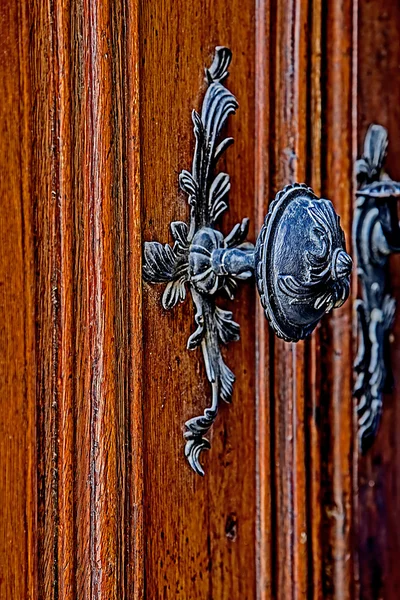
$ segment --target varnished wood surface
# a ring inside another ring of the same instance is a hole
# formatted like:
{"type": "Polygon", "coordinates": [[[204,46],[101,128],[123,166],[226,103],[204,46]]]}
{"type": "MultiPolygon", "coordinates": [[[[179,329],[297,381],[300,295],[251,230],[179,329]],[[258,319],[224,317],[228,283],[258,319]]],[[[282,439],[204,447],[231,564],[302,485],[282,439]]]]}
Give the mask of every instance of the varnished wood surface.
{"type": "Polygon", "coordinates": [[[140,186],[138,150],[137,17],[135,3],[102,2],[34,3],[32,16],[33,38],[31,53],[33,104],[34,159],[32,164],[33,198],[36,208],[37,397],[38,415],[38,512],[39,598],[110,598],[142,597],[142,558],[141,367],[140,186]]]}
{"type": "MultiPolygon", "coordinates": [[[[349,599],[355,596],[354,525],[354,458],[356,450],[355,442],[354,405],[352,398],[352,364],[353,360],[352,343],[352,299],[335,312],[322,324],[320,341],[321,347],[321,377],[320,400],[321,409],[322,525],[321,545],[323,549],[323,565],[326,578],[323,587],[323,597],[343,598],[349,599]]],[[[325,38],[322,68],[322,94],[323,110],[321,120],[322,129],[321,158],[322,194],[332,199],[341,219],[341,224],[346,234],[348,247],[351,251],[352,204],[354,191],[353,182],[353,167],[355,156],[356,110],[355,61],[357,54],[358,33],[355,29],[355,3],[350,0],[328,3],[321,34],[325,38]]]]}
{"type": "MultiPolygon", "coordinates": [[[[8,127],[22,119],[19,132],[3,134],[1,145],[20,144],[19,156],[5,155],[6,167],[22,170],[1,199],[19,203],[28,216],[23,222],[26,247],[35,240],[30,269],[22,263],[12,266],[14,275],[34,283],[32,308],[27,295],[7,305],[5,322],[27,315],[24,336],[11,339],[21,353],[33,327],[35,352],[24,366],[28,377],[35,375],[35,396],[23,379],[14,395],[15,415],[2,412],[2,421],[22,436],[14,456],[15,466],[3,491],[8,512],[26,503],[25,518],[18,509],[15,518],[29,542],[16,538],[15,563],[20,569],[9,570],[3,560],[1,582],[19,581],[12,598],[109,598],[142,597],[143,592],[141,382],[141,256],[138,100],[137,4],[133,3],[53,2],[32,2],[22,23],[22,9],[3,13],[11,19],[1,23],[9,37],[13,32],[28,43],[19,64],[12,56],[19,44],[10,38],[10,53],[2,63],[2,75],[12,85],[4,121],[8,127]],[[30,85],[29,93],[22,87],[26,76],[30,85]],[[20,467],[19,452],[27,464],[20,467]],[[27,129],[24,110],[30,119],[27,129]],[[24,126],[31,135],[28,143],[24,126]]],[[[11,236],[3,245],[12,257],[19,246],[11,236]]],[[[7,219],[13,235],[18,235],[18,221],[7,219]]],[[[9,533],[6,546],[2,545],[2,552],[9,551],[9,533]]],[[[11,395],[3,391],[2,402],[11,395]]]]}
{"type": "MultiPolygon", "coordinates": [[[[290,344],[276,338],[273,342],[273,370],[271,370],[272,410],[271,428],[275,505],[273,511],[273,522],[275,543],[274,554],[277,558],[273,581],[274,597],[302,598],[306,596],[308,587],[308,571],[307,536],[308,531],[305,456],[304,402],[305,395],[304,343],[290,344]]],[[[275,91],[270,113],[271,125],[275,142],[270,164],[270,196],[289,183],[306,180],[305,168],[306,162],[307,77],[300,83],[301,73],[306,73],[308,61],[307,50],[308,1],[288,1],[276,3],[273,30],[276,50],[271,53],[272,73],[275,91]]]]}
{"type": "Polygon", "coordinates": [[[35,413],[34,262],[33,216],[29,171],[31,151],[30,92],[28,62],[28,45],[29,29],[25,6],[7,0],[0,6],[0,36],[1,40],[0,65],[2,97],[0,105],[0,135],[1,141],[0,164],[0,421],[0,598],[36,599],[37,572],[36,535],[36,458],[35,413]]]}
{"type": "Polygon", "coordinates": [[[12,600],[170,598],[223,600],[313,598],[353,598],[353,431],[351,393],[351,304],[326,320],[311,341],[296,346],[272,339],[251,283],[241,285],[234,303],[222,300],[241,325],[241,340],[227,348],[224,356],[237,377],[231,406],[223,405],[210,437],[213,448],[203,458],[206,474],[202,479],[190,471],[183,454],[184,420],[203,412],[211,397],[200,353],[185,350],[194,322],[190,299],[167,314],[160,305],[162,286],[141,285],[141,247],[143,239],[170,242],[169,222],[188,219],[187,199],[178,189],[178,171],[190,167],[194,146],[190,112],[200,106],[205,91],[204,68],[211,60],[215,45],[228,45],[234,53],[227,84],[241,105],[226,129],[236,140],[218,167],[231,174],[230,209],[221,222],[224,232],[249,215],[253,242],[271,200],[283,185],[302,179],[333,201],[350,236],[354,57],[353,4],[350,0],[219,1],[147,0],[56,0],[50,3],[32,0],[26,13],[9,2],[3,8],[1,73],[8,85],[1,109],[1,142],[8,150],[0,157],[3,211],[0,216],[3,255],[0,273],[4,286],[2,364],[1,427],[15,437],[0,439],[2,474],[0,493],[4,515],[0,529],[0,584],[12,600]],[[14,553],[8,551],[12,532],[14,553]]]}
{"type": "MultiPolygon", "coordinates": [[[[256,298],[255,317],[256,336],[255,340],[256,418],[256,459],[257,521],[256,534],[257,554],[256,573],[258,589],[257,598],[265,600],[273,597],[273,584],[275,575],[274,548],[274,534],[272,522],[273,495],[272,490],[272,475],[273,471],[271,435],[271,405],[272,401],[270,372],[272,367],[272,357],[271,353],[272,335],[266,322],[263,309],[256,298]]],[[[272,74],[270,56],[273,43],[270,34],[273,17],[273,12],[269,3],[261,1],[257,6],[255,26],[255,129],[255,193],[256,197],[254,217],[257,231],[261,229],[269,202],[269,193],[270,119],[271,102],[270,83],[272,74]]]]}
{"type": "MultiPolygon", "coordinates": [[[[202,479],[190,470],[184,456],[183,423],[191,417],[201,414],[210,403],[211,397],[200,351],[186,351],[187,339],[195,327],[190,297],[167,314],[160,306],[162,286],[144,286],[144,406],[145,590],[148,598],[256,598],[256,492],[255,465],[254,286],[242,285],[234,303],[222,302],[234,310],[234,316],[241,326],[241,341],[226,348],[226,361],[236,376],[232,405],[222,405],[216,422],[210,434],[211,450],[202,457],[206,475],[202,479]]],[[[199,109],[205,91],[204,66],[210,64],[216,45],[228,45],[234,53],[227,85],[237,97],[240,106],[235,116],[230,117],[227,131],[236,141],[217,166],[231,175],[230,209],[223,219],[223,230],[227,231],[245,216],[251,217],[253,240],[254,188],[254,10],[252,3],[239,1],[206,3],[198,1],[192,3],[147,1],[142,4],[140,32],[141,64],[141,142],[144,240],[170,241],[169,223],[174,220],[188,220],[187,196],[178,191],[178,172],[190,168],[194,146],[191,109],[199,109]]]]}
{"type": "MultiPolygon", "coordinates": [[[[327,318],[308,342],[291,345],[273,338],[265,348],[264,355],[271,351],[270,366],[265,382],[269,381],[270,391],[263,396],[265,402],[270,398],[271,469],[265,465],[265,478],[261,478],[262,499],[271,496],[271,535],[266,528],[264,543],[271,539],[271,566],[265,563],[262,597],[291,598],[355,598],[353,550],[353,447],[354,434],[351,360],[352,350],[351,303],[344,307],[327,318]],[[269,590],[267,577],[272,572],[269,590]]],[[[266,205],[285,184],[298,180],[311,184],[317,193],[332,200],[339,214],[348,239],[351,234],[353,137],[355,131],[354,114],[355,93],[353,65],[356,43],[352,2],[288,2],[274,4],[270,12],[266,11],[269,71],[274,82],[265,109],[268,113],[270,150],[263,191],[264,197],[259,199],[259,206],[266,205]]]]}
{"type": "MultiPolygon", "coordinates": [[[[358,547],[360,580],[360,596],[362,600],[394,600],[398,598],[400,586],[400,571],[398,567],[400,552],[400,384],[399,370],[400,358],[400,324],[399,305],[400,297],[399,256],[390,256],[390,291],[398,303],[393,332],[393,341],[391,345],[391,361],[394,377],[393,393],[385,395],[382,420],[376,441],[365,457],[360,458],[359,471],[358,547]]],[[[396,2],[380,2],[376,0],[359,3],[359,19],[360,41],[358,61],[359,80],[358,85],[358,155],[362,151],[365,134],[370,123],[379,123],[388,129],[389,141],[386,169],[393,179],[400,180],[399,158],[400,154],[400,110],[399,106],[400,84],[400,43],[398,33],[400,22],[400,5],[396,2]]]]}

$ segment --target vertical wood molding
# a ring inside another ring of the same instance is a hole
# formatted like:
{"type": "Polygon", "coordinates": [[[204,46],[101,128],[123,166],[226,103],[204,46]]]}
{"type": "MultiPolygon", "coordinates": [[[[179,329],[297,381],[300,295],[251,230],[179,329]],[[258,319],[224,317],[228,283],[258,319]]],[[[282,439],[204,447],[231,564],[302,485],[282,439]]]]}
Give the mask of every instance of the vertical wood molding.
{"type": "MultiPolygon", "coordinates": [[[[339,310],[334,312],[321,327],[321,407],[325,407],[321,414],[321,435],[322,499],[323,505],[321,546],[326,549],[323,555],[324,579],[323,593],[325,598],[355,598],[354,533],[354,496],[353,483],[355,440],[355,415],[352,394],[353,381],[352,302],[348,302],[339,310]]],[[[356,96],[354,66],[357,39],[354,30],[355,1],[351,0],[330,1],[323,6],[322,51],[322,139],[321,153],[322,193],[332,199],[338,213],[349,244],[351,244],[351,231],[353,207],[353,173],[356,126],[354,119],[356,96]]]]}
{"type": "MultiPolygon", "coordinates": [[[[359,558],[360,596],[363,600],[373,600],[381,597],[387,600],[394,600],[398,598],[400,586],[400,572],[398,565],[400,550],[400,440],[399,436],[400,420],[400,380],[398,366],[400,362],[400,255],[391,255],[389,263],[389,277],[390,293],[395,297],[397,306],[390,348],[390,361],[393,369],[394,381],[393,391],[384,395],[382,420],[374,443],[365,456],[360,456],[358,485],[359,497],[357,532],[357,546],[359,558]]],[[[389,143],[385,168],[396,181],[400,178],[399,158],[400,152],[400,137],[399,133],[400,111],[398,98],[400,94],[400,40],[397,33],[400,25],[400,4],[395,2],[383,3],[377,0],[359,3],[358,14],[359,20],[358,91],[358,125],[357,156],[361,154],[367,128],[372,123],[382,124],[388,131],[389,143]]]]}
{"type": "MultiPolygon", "coordinates": [[[[273,545],[272,514],[273,492],[272,482],[271,421],[271,403],[273,396],[271,392],[271,363],[272,337],[259,298],[256,297],[255,317],[256,329],[255,375],[256,380],[256,461],[257,505],[256,556],[257,576],[257,600],[268,600],[272,597],[275,560],[273,545]]],[[[271,105],[270,101],[271,55],[273,44],[271,37],[271,4],[265,0],[256,1],[255,92],[255,228],[258,232],[263,224],[268,207],[270,188],[269,184],[270,144],[270,121],[271,105]]]]}
{"type": "MultiPolygon", "coordinates": [[[[287,597],[300,598],[306,596],[308,583],[308,560],[306,538],[307,534],[306,494],[306,476],[304,412],[305,393],[304,342],[289,345],[279,340],[275,341],[275,461],[278,468],[276,472],[277,550],[281,557],[277,581],[277,597],[287,597]]],[[[285,3],[277,5],[278,30],[282,31],[276,66],[275,90],[280,90],[276,107],[276,172],[275,185],[279,189],[288,183],[305,180],[307,111],[306,102],[306,82],[302,78],[307,71],[306,39],[308,10],[306,1],[289,0],[285,3]]]]}
{"type": "Polygon", "coordinates": [[[126,575],[126,595],[134,600],[139,600],[144,597],[145,589],[144,487],[144,422],[143,357],[142,246],[142,186],[140,124],[140,105],[139,2],[129,3],[123,2],[119,12],[120,18],[119,25],[124,34],[125,50],[122,54],[122,93],[125,118],[125,126],[121,131],[121,136],[124,141],[125,157],[121,164],[121,169],[125,164],[126,176],[124,189],[127,217],[127,241],[125,253],[127,263],[128,291],[130,303],[127,318],[129,326],[127,342],[128,346],[128,404],[127,419],[128,475],[125,535],[127,568],[126,575]]]}
{"type": "Polygon", "coordinates": [[[0,11],[0,34],[2,50],[0,54],[0,77],[2,84],[2,99],[0,105],[0,135],[1,139],[0,168],[0,424],[0,598],[37,600],[36,491],[35,376],[34,283],[35,272],[34,259],[33,216],[31,200],[30,163],[32,142],[31,135],[29,45],[29,21],[28,10],[25,4],[11,1],[3,2],[0,11]]]}
{"type": "MultiPolygon", "coordinates": [[[[306,342],[306,376],[309,383],[306,392],[306,401],[305,424],[307,430],[306,447],[308,470],[308,516],[309,530],[307,534],[307,542],[308,552],[311,558],[309,565],[309,581],[310,597],[316,600],[324,597],[324,583],[326,578],[324,573],[323,562],[324,549],[321,544],[321,534],[323,506],[321,502],[321,477],[322,473],[321,454],[321,446],[324,442],[321,435],[320,421],[321,407],[321,346],[318,331],[306,342]]],[[[311,186],[317,194],[321,194],[321,148],[322,126],[321,120],[322,108],[321,72],[322,34],[322,0],[315,0],[309,6],[309,28],[310,34],[308,38],[309,68],[309,86],[308,90],[309,114],[307,133],[307,149],[308,163],[306,167],[307,177],[311,186]]]]}
{"type": "MultiPolygon", "coordinates": [[[[302,598],[308,593],[308,561],[312,558],[307,555],[307,509],[306,494],[307,468],[305,460],[305,430],[304,423],[305,401],[305,367],[304,342],[291,345],[275,338],[274,343],[273,400],[274,417],[271,421],[273,429],[274,480],[275,546],[274,553],[277,557],[274,575],[274,593],[276,598],[302,598]]],[[[307,63],[308,3],[302,0],[288,0],[276,3],[274,31],[275,55],[273,59],[273,70],[275,97],[271,119],[274,143],[274,153],[271,164],[270,197],[271,201],[276,192],[287,184],[305,180],[307,115],[307,63]]]]}
{"type": "MultiPolygon", "coordinates": [[[[349,301],[341,310],[326,318],[309,341],[291,346],[277,339],[268,342],[260,321],[257,334],[258,354],[258,401],[259,521],[259,598],[355,598],[353,551],[354,535],[353,457],[354,445],[354,417],[352,395],[352,307],[349,301]],[[270,349],[274,367],[262,378],[262,360],[266,360],[270,349]],[[270,442],[270,451],[267,446],[266,436],[270,442]]],[[[355,115],[354,59],[356,51],[356,38],[354,31],[355,2],[333,0],[325,4],[319,1],[289,0],[285,2],[258,2],[257,7],[258,31],[265,33],[256,37],[257,91],[258,169],[257,190],[258,222],[278,189],[293,181],[306,181],[321,195],[333,200],[350,244],[353,189],[352,167],[354,155],[355,115]],[[260,141],[267,127],[270,152],[262,155],[260,141]]]]}
{"type": "Polygon", "coordinates": [[[100,4],[91,0],[59,1],[52,3],[32,2],[32,34],[31,56],[33,99],[33,139],[32,183],[36,230],[36,317],[39,495],[39,577],[41,598],[140,598],[143,590],[142,488],[141,359],[141,220],[139,148],[139,113],[137,4],[110,0],[100,4]]]}

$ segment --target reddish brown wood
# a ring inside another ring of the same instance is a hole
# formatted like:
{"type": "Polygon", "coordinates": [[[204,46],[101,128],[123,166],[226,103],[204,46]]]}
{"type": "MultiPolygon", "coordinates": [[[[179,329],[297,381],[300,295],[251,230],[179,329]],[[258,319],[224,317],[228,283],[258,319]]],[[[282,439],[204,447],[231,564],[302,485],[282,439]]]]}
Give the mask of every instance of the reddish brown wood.
{"type": "MultiPolygon", "coordinates": [[[[323,442],[320,425],[321,403],[321,343],[318,329],[306,344],[306,367],[309,384],[306,399],[305,421],[308,432],[306,445],[309,500],[308,510],[309,530],[307,535],[308,551],[312,559],[309,566],[309,584],[310,596],[315,600],[324,597],[324,590],[326,579],[323,562],[325,549],[321,543],[321,537],[323,513],[323,506],[321,502],[322,474],[321,450],[323,442]]],[[[310,76],[308,138],[307,150],[309,157],[309,163],[307,167],[308,175],[312,187],[316,193],[321,194],[321,117],[323,109],[322,104],[322,35],[323,19],[322,2],[315,1],[309,14],[311,34],[308,39],[309,67],[310,76]]]]}
{"type": "Polygon", "coordinates": [[[121,91],[125,115],[125,126],[121,133],[125,155],[126,173],[125,189],[127,226],[127,243],[125,249],[130,307],[127,315],[128,329],[128,376],[127,439],[128,443],[127,466],[127,490],[125,536],[127,552],[126,594],[134,600],[139,600],[145,596],[144,547],[144,466],[143,453],[144,443],[143,364],[143,340],[142,315],[143,309],[142,286],[142,200],[139,91],[140,72],[139,49],[139,3],[133,3],[129,5],[125,3],[121,11],[119,25],[125,32],[125,49],[121,66],[124,76],[121,91]]]}
{"type": "Polygon", "coordinates": [[[226,349],[226,360],[237,376],[232,405],[223,406],[211,435],[212,449],[203,459],[207,477],[198,478],[184,461],[184,420],[202,412],[211,397],[200,353],[185,350],[194,323],[190,300],[167,314],[161,307],[161,288],[141,284],[142,239],[169,241],[169,221],[188,218],[187,200],[178,190],[178,171],[190,167],[194,144],[190,111],[200,106],[204,93],[203,70],[218,43],[228,45],[234,53],[227,86],[237,95],[241,107],[226,128],[236,141],[219,166],[231,174],[230,210],[223,219],[224,232],[245,216],[252,218],[252,240],[276,191],[293,180],[305,180],[333,201],[350,236],[352,196],[354,56],[353,1],[347,0],[221,1],[95,0],[31,0],[27,9],[6,2],[0,27],[5,50],[0,61],[6,91],[1,108],[1,198],[6,204],[0,216],[0,234],[5,257],[0,259],[0,272],[5,292],[2,307],[1,422],[2,510],[0,565],[0,594],[14,598],[51,599],[197,598],[226,599],[355,598],[353,549],[353,415],[351,395],[351,304],[325,321],[310,341],[294,346],[272,338],[251,284],[242,285],[231,307],[241,327],[241,340],[226,349]]]}
{"type": "MultiPolygon", "coordinates": [[[[202,412],[210,401],[210,387],[206,380],[201,353],[186,351],[186,343],[194,324],[190,299],[167,314],[161,307],[161,288],[146,286],[144,292],[144,331],[145,549],[146,594],[150,598],[256,598],[255,538],[256,534],[254,324],[254,287],[243,285],[237,295],[233,310],[241,326],[241,340],[227,349],[226,358],[237,377],[231,406],[223,406],[210,436],[212,448],[203,458],[206,476],[201,479],[191,471],[185,460],[183,434],[185,420],[202,412]]],[[[188,218],[187,200],[178,190],[178,172],[191,166],[194,143],[190,113],[193,108],[199,108],[204,92],[204,66],[211,61],[215,45],[226,44],[234,54],[227,86],[237,95],[240,107],[236,115],[230,118],[227,131],[236,141],[219,166],[231,175],[230,209],[223,220],[223,229],[227,230],[246,215],[254,217],[254,11],[253,3],[239,1],[206,3],[199,1],[188,3],[176,0],[167,2],[147,1],[142,3],[140,34],[141,62],[141,124],[144,239],[169,240],[169,221],[188,218]]]]}
{"type": "MultiPolygon", "coordinates": [[[[354,526],[353,511],[354,498],[353,493],[354,409],[352,398],[352,304],[349,302],[340,309],[334,312],[321,329],[321,400],[324,404],[321,419],[321,438],[323,525],[321,543],[324,550],[324,598],[354,598],[354,572],[353,547],[354,526]]],[[[350,244],[351,232],[353,188],[354,139],[355,132],[354,113],[355,94],[354,77],[354,54],[356,50],[356,36],[353,28],[354,4],[351,0],[331,1],[326,5],[323,23],[325,41],[323,70],[325,77],[323,90],[322,145],[322,193],[332,199],[341,219],[341,223],[350,244]]]]}
{"type": "MultiPolygon", "coordinates": [[[[354,564],[352,560],[353,504],[352,488],[354,423],[353,419],[351,357],[351,304],[328,320],[308,343],[291,346],[275,339],[268,342],[262,330],[258,334],[258,344],[262,349],[261,356],[268,357],[270,343],[274,349],[274,362],[265,378],[260,367],[258,373],[260,416],[269,416],[269,385],[271,392],[271,427],[259,426],[259,431],[271,438],[273,486],[269,481],[270,467],[265,464],[269,451],[264,442],[259,444],[258,456],[261,464],[260,503],[265,532],[261,537],[261,546],[272,565],[260,558],[262,580],[261,597],[294,598],[354,598],[354,564]],[[265,516],[270,505],[272,512],[272,521],[265,516]],[[272,495],[271,504],[264,502],[268,494],[272,495]]],[[[324,3],[314,2],[259,3],[259,25],[267,29],[268,43],[257,37],[258,63],[265,73],[274,73],[274,83],[262,95],[263,76],[258,72],[258,119],[262,126],[260,135],[268,135],[270,152],[258,184],[258,214],[264,211],[278,189],[295,180],[306,180],[320,193],[333,200],[341,217],[348,238],[351,232],[353,143],[354,79],[353,61],[355,54],[353,3],[332,2],[324,3]]],[[[257,156],[261,157],[266,150],[259,146],[257,156]]]]}
{"type": "Polygon", "coordinates": [[[25,5],[7,1],[2,3],[0,10],[0,36],[1,40],[0,71],[2,98],[0,105],[0,135],[1,141],[0,164],[0,378],[0,598],[8,598],[37,600],[36,501],[35,371],[34,314],[34,257],[33,218],[29,169],[31,150],[30,90],[28,44],[29,34],[28,14],[25,5]]]}
{"type": "Polygon", "coordinates": [[[137,7],[111,1],[107,3],[78,2],[32,3],[32,48],[31,49],[34,154],[31,167],[33,198],[36,208],[36,321],[39,485],[39,580],[40,598],[105,598],[142,597],[142,532],[141,323],[140,264],[141,248],[138,162],[137,7]]]}
{"type": "MultiPolygon", "coordinates": [[[[271,441],[271,403],[273,396],[271,392],[271,353],[272,335],[269,330],[262,307],[256,299],[255,316],[256,320],[255,359],[256,399],[256,463],[257,509],[256,549],[257,555],[257,598],[263,600],[272,599],[275,561],[274,557],[272,515],[273,489],[271,484],[273,467],[272,462],[273,451],[271,441]]],[[[269,146],[271,101],[270,96],[271,64],[270,58],[273,46],[273,39],[270,34],[271,28],[271,8],[268,2],[261,0],[256,7],[255,88],[255,190],[256,197],[255,210],[255,219],[256,231],[259,231],[264,221],[269,201],[269,146]]]]}
{"type": "MultiPolygon", "coordinates": [[[[397,311],[393,332],[393,342],[391,346],[391,361],[393,366],[395,382],[393,392],[384,397],[383,417],[376,441],[365,457],[360,458],[359,475],[358,545],[360,570],[360,597],[364,600],[383,598],[387,600],[397,599],[400,587],[400,572],[398,566],[400,551],[400,445],[399,438],[400,416],[400,380],[397,366],[400,360],[400,319],[397,311]]],[[[399,125],[400,113],[399,105],[400,83],[399,63],[400,59],[400,43],[398,33],[400,22],[400,6],[395,2],[380,3],[376,0],[359,3],[359,20],[360,44],[358,60],[358,154],[362,149],[365,134],[369,123],[379,123],[389,130],[389,146],[386,167],[391,176],[398,180],[400,176],[398,157],[400,153],[399,125]]],[[[391,256],[390,261],[390,280],[391,292],[399,305],[400,284],[399,271],[399,256],[391,256]]]]}
{"type": "MultiPolygon", "coordinates": [[[[306,492],[304,408],[305,373],[304,368],[304,343],[288,344],[275,338],[274,343],[275,364],[273,377],[274,407],[273,432],[275,468],[275,484],[276,554],[278,558],[275,576],[275,597],[302,598],[307,593],[308,573],[306,506],[306,492]]],[[[276,192],[288,183],[305,180],[306,148],[306,120],[307,116],[306,95],[307,86],[300,84],[301,73],[305,73],[307,69],[306,37],[308,12],[307,1],[289,1],[277,4],[275,18],[276,41],[274,61],[274,76],[275,100],[272,113],[275,149],[272,177],[272,187],[276,192]]]]}

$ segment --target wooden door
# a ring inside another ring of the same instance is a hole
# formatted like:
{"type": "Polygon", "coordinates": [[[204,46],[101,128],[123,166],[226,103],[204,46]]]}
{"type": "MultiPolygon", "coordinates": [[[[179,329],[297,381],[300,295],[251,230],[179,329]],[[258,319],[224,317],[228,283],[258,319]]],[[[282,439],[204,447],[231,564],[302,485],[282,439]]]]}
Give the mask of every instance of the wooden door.
{"type": "MultiPolygon", "coordinates": [[[[390,125],[395,157],[398,72],[395,33],[378,44],[374,34],[385,36],[399,24],[399,9],[362,0],[192,0],[65,0],[16,2],[3,0],[0,11],[1,135],[0,174],[0,324],[0,599],[182,599],[187,600],[395,598],[397,575],[390,572],[399,554],[398,500],[399,468],[398,444],[381,437],[371,455],[361,462],[359,497],[352,365],[355,345],[352,300],[324,319],[310,339],[292,345],[276,338],[268,328],[252,281],[242,284],[233,302],[223,297],[220,305],[233,311],[242,331],[240,341],[225,348],[224,357],[236,376],[232,405],[223,405],[210,435],[212,449],[202,456],[206,477],[195,475],[184,458],[184,421],[204,411],[211,394],[199,350],[186,351],[186,341],[193,329],[194,313],[189,300],[168,313],[161,308],[161,290],[142,281],[142,245],[145,240],[171,241],[170,221],[188,220],[187,200],[178,185],[178,173],[190,166],[194,143],[190,110],[199,109],[205,92],[204,67],[210,65],[216,45],[228,46],[234,53],[227,85],[238,99],[239,109],[225,130],[236,140],[219,164],[231,175],[230,208],[220,223],[224,232],[248,215],[252,242],[277,191],[290,182],[304,181],[335,204],[350,247],[353,200],[353,166],[366,125],[374,119],[390,125]],[[368,482],[377,474],[386,502],[378,517],[383,529],[377,536],[373,519],[379,498],[368,499],[368,482]],[[370,84],[384,88],[385,77],[392,79],[391,93],[369,95],[370,84]],[[376,563],[386,583],[373,584],[376,563]]],[[[395,438],[398,411],[394,393],[381,428],[395,438]]]]}

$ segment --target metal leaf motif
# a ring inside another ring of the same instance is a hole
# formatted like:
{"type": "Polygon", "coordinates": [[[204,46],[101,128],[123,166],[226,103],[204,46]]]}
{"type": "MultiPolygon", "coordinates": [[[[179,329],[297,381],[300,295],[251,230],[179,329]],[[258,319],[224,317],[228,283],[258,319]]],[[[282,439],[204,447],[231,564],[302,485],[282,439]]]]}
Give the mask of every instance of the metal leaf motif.
{"type": "Polygon", "coordinates": [[[210,448],[210,443],[206,437],[217,415],[220,399],[229,402],[232,395],[235,377],[222,358],[220,343],[226,344],[239,339],[240,326],[234,321],[232,312],[219,308],[215,303],[214,294],[222,288],[232,297],[236,287],[235,278],[246,278],[251,270],[251,253],[255,253],[253,245],[245,243],[249,222],[247,218],[234,227],[226,238],[217,230],[213,228],[218,218],[228,206],[227,198],[230,188],[229,174],[221,172],[214,176],[214,168],[220,156],[234,142],[231,137],[220,139],[222,129],[228,117],[236,111],[238,104],[234,96],[222,83],[227,76],[232,54],[228,48],[217,46],[211,67],[206,70],[207,89],[200,113],[192,110],[192,117],[195,145],[191,171],[182,170],[179,176],[179,186],[187,195],[190,208],[190,223],[177,222],[171,223],[171,232],[175,241],[173,248],[156,242],[145,242],[143,273],[145,280],[152,283],[167,283],[161,302],[166,310],[185,300],[187,287],[190,291],[195,308],[196,330],[188,337],[187,348],[191,350],[201,347],[208,380],[211,384],[212,398],[211,405],[202,415],[188,419],[184,436],[186,440],[185,455],[192,469],[199,475],[205,475],[200,460],[201,452],[210,448]],[[229,252],[239,250],[250,265],[248,272],[245,266],[242,271],[225,273],[222,262],[214,261],[214,254],[224,250],[229,252]]]}
{"type": "Polygon", "coordinates": [[[171,281],[168,283],[164,291],[162,299],[162,304],[165,309],[168,310],[172,308],[179,302],[183,302],[186,296],[186,292],[185,283],[186,279],[184,275],[180,279],[171,281]]]}
{"type": "Polygon", "coordinates": [[[171,228],[171,232],[180,249],[183,250],[187,250],[189,245],[188,241],[188,237],[189,229],[185,222],[172,222],[170,226],[171,228]]]}
{"type": "Polygon", "coordinates": [[[231,232],[225,238],[225,243],[226,247],[234,247],[239,245],[243,243],[247,236],[249,228],[249,218],[244,218],[241,223],[236,224],[233,228],[231,232]]]}
{"type": "Polygon", "coordinates": [[[171,247],[167,244],[163,245],[158,242],[145,242],[144,249],[144,259],[143,274],[146,281],[158,283],[162,283],[170,281],[174,277],[176,270],[176,257],[171,247]]]}
{"type": "Polygon", "coordinates": [[[378,125],[371,125],[367,132],[364,144],[364,152],[362,158],[356,161],[355,166],[355,171],[360,187],[364,184],[381,180],[381,174],[388,144],[388,137],[386,129],[378,125]]]}
{"type": "Polygon", "coordinates": [[[212,64],[209,69],[206,69],[206,77],[208,83],[219,82],[226,78],[229,74],[228,69],[232,58],[232,54],[229,48],[221,46],[217,46],[215,50],[215,56],[212,64]]]}
{"type": "Polygon", "coordinates": [[[224,173],[219,173],[212,183],[210,187],[209,196],[209,212],[211,220],[214,223],[217,219],[227,207],[227,203],[223,201],[224,198],[228,193],[230,189],[230,179],[228,174],[224,173]]]}
{"type": "Polygon", "coordinates": [[[400,232],[397,214],[397,200],[400,195],[400,183],[392,181],[384,171],[383,166],[388,144],[387,130],[376,124],[369,126],[365,139],[363,156],[354,164],[358,183],[353,229],[362,297],[356,304],[358,320],[358,350],[354,365],[356,380],[353,393],[357,401],[358,423],[358,434],[361,450],[365,453],[373,442],[379,427],[383,404],[383,393],[390,390],[392,383],[392,376],[388,356],[389,333],[394,319],[395,309],[395,300],[386,292],[388,287],[386,265],[390,253],[400,251],[400,232]]]}
{"type": "Polygon", "coordinates": [[[239,324],[234,321],[232,312],[224,310],[216,306],[215,316],[215,320],[218,332],[219,339],[222,343],[227,344],[232,341],[238,341],[240,337],[240,328],[239,324]]]}

